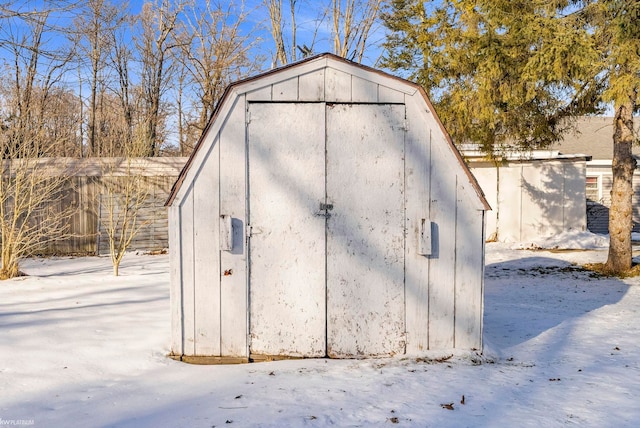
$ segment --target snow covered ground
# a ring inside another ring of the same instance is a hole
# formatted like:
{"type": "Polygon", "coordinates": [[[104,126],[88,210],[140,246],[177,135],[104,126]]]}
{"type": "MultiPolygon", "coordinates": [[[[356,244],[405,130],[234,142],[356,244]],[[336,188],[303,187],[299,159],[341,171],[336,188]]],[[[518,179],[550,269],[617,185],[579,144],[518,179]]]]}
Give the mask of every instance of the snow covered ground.
{"type": "MultiPolygon", "coordinates": [[[[118,278],[112,276],[108,258],[65,258],[28,260],[22,267],[30,276],[0,283],[0,427],[19,424],[40,427],[317,427],[332,426],[501,427],[552,427],[557,426],[640,427],[640,279],[599,278],[571,264],[604,261],[606,250],[563,252],[515,250],[501,244],[487,244],[487,257],[484,334],[486,346],[482,359],[460,354],[441,362],[402,358],[363,360],[303,360],[228,366],[195,366],[166,359],[169,331],[168,256],[126,256],[118,278]]],[[[448,357],[446,352],[431,357],[448,357]]]]}

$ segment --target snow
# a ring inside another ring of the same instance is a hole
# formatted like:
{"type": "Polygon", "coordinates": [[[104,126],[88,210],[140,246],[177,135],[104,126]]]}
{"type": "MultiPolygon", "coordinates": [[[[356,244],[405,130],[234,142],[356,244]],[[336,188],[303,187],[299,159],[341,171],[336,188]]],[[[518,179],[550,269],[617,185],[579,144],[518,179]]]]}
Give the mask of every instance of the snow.
{"type": "Polygon", "coordinates": [[[196,366],[167,359],[170,330],[168,256],[126,255],[118,278],[112,276],[108,257],[28,259],[21,268],[31,276],[0,282],[0,426],[14,424],[48,427],[248,427],[400,426],[469,427],[637,426],[640,421],[640,358],[640,279],[601,278],[580,269],[575,264],[604,261],[607,249],[580,251],[543,251],[519,250],[498,243],[488,244],[485,291],[484,354],[443,352],[429,354],[432,360],[403,357],[363,360],[303,360],[221,366],[196,366]]]}
{"type": "Polygon", "coordinates": [[[588,231],[567,231],[557,234],[548,236],[529,242],[522,242],[513,244],[510,248],[519,249],[603,249],[608,248],[609,240],[608,235],[603,235],[592,233],[588,231]]]}

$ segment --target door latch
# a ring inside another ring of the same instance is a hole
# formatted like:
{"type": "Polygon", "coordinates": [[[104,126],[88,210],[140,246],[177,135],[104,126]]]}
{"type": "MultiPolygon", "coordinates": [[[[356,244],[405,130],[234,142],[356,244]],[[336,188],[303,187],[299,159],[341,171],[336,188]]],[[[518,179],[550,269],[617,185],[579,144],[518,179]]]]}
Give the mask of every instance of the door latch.
{"type": "Polygon", "coordinates": [[[316,216],[324,217],[326,218],[330,218],[331,216],[332,215],[328,212],[333,209],[333,204],[321,203],[319,205],[319,212],[315,213],[316,216]]]}

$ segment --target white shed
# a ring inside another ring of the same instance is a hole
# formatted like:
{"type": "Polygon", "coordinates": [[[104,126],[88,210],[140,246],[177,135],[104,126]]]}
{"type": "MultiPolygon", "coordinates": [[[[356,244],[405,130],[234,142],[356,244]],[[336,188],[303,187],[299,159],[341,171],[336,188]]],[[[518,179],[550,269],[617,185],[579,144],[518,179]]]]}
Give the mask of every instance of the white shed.
{"type": "Polygon", "coordinates": [[[489,240],[527,243],[542,240],[564,233],[585,232],[587,225],[587,208],[585,186],[587,161],[590,157],[583,155],[564,155],[551,151],[536,151],[529,153],[519,153],[488,161],[482,154],[463,151],[472,172],[477,179],[493,209],[486,217],[486,233],[489,240]]]}
{"type": "Polygon", "coordinates": [[[405,354],[416,355],[433,349],[481,349],[482,343],[484,243],[484,213],[489,207],[478,185],[436,115],[424,91],[414,84],[326,53],[230,85],[168,198],[171,276],[172,358],[195,363],[236,362],[295,357],[353,358],[405,354]]]}

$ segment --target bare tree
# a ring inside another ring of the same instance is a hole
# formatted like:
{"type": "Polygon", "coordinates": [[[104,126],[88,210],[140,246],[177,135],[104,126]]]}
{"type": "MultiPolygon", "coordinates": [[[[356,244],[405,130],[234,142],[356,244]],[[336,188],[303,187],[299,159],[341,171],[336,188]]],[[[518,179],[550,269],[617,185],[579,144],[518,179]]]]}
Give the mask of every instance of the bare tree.
{"type": "Polygon", "coordinates": [[[133,53],[129,46],[127,32],[132,29],[128,26],[123,26],[110,33],[110,44],[111,48],[108,53],[110,65],[114,69],[117,82],[114,86],[113,91],[119,101],[119,105],[123,121],[124,131],[124,144],[128,146],[132,143],[133,137],[135,108],[133,84],[131,82],[130,64],[133,62],[133,53]]]}
{"type": "Polygon", "coordinates": [[[178,136],[179,152],[181,156],[185,156],[192,151],[193,147],[189,147],[189,139],[187,133],[188,125],[186,116],[187,114],[186,102],[187,102],[185,93],[187,84],[188,73],[186,67],[179,67],[177,71],[176,103],[177,118],[178,136]]]}
{"type": "Polygon", "coordinates": [[[144,3],[140,18],[141,32],[138,37],[137,46],[142,66],[141,84],[145,132],[143,136],[147,149],[147,156],[157,156],[159,152],[159,136],[158,129],[162,114],[161,109],[162,98],[169,85],[173,71],[170,61],[170,51],[175,48],[175,42],[173,36],[183,7],[181,2],[174,4],[167,0],[160,0],[156,3],[144,3]]]}
{"type": "Polygon", "coordinates": [[[289,0],[290,18],[291,49],[288,54],[285,45],[285,31],[282,13],[283,0],[262,0],[268,11],[270,23],[270,31],[276,47],[275,60],[276,64],[286,64],[295,61],[297,56],[296,51],[296,35],[297,31],[296,20],[296,7],[297,0],[289,0]]]}
{"type": "Polygon", "coordinates": [[[320,12],[311,31],[305,24],[303,29],[298,22],[298,8],[301,0],[290,0],[286,6],[283,0],[263,0],[263,4],[269,15],[269,27],[275,46],[274,65],[283,64],[295,61],[299,58],[299,54],[304,57],[313,53],[316,43],[317,35],[320,28],[328,28],[331,33],[331,48],[335,54],[361,63],[369,47],[369,37],[377,24],[383,0],[336,0],[317,2],[313,3],[314,9],[320,12]],[[289,21],[285,22],[284,14],[288,11],[290,16],[289,21]],[[301,44],[297,43],[300,38],[305,41],[301,44]]]}
{"type": "Polygon", "coordinates": [[[331,14],[333,27],[334,53],[342,57],[361,63],[368,47],[368,39],[371,31],[379,16],[382,0],[346,0],[345,4],[340,0],[332,0],[331,14]]]}
{"type": "Polygon", "coordinates": [[[21,259],[39,251],[50,242],[64,236],[69,225],[65,221],[72,213],[71,209],[59,208],[66,180],[66,175],[52,169],[45,157],[55,154],[57,140],[51,136],[48,124],[56,121],[48,114],[52,109],[53,89],[63,73],[67,60],[58,58],[45,52],[43,43],[49,11],[29,14],[29,20],[17,22],[15,26],[9,21],[4,27],[10,36],[4,43],[12,52],[11,81],[3,79],[2,92],[0,139],[0,151],[2,158],[0,169],[0,280],[20,275],[19,264],[21,259]]]}
{"type": "Polygon", "coordinates": [[[101,148],[99,138],[99,98],[101,91],[104,91],[105,81],[106,58],[109,51],[110,36],[121,23],[123,19],[118,8],[111,4],[106,0],[87,0],[84,11],[77,16],[74,26],[76,30],[70,33],[74,44],[79,48],[78,57],[81,64],[88,60],[89,79],[88,121],[87,128],[87,142],[89,153],[93,156],[101,155],[101,148]]]}
{"type": "Polygon", "coordinates": [[[276,51],[274,55],[273,66],[282,65],[297,61],[300,56],[305,57],[311,55],[314,50],[317,38],[318,31],[323,24],[328,14],[329,8],[325,6],[318,7],[318,2],[313,3],[313,9],[320,11],[318,15],[313,21],[313,26],[311,30],[305,22],[304,28],[301,28],[298,21],[298,14],[299,8],[307,2],[298,0],[289,0],[285,8],[283,0],[263,0],[263,6],[267,9],[269,17],[269,29],[276,47],[276,51]],[[298,45],[298,35],[299,31],[303,31],[306,36],[303,45],[298,45]],[[283,16],[287,11],[288,8],[289,20],[288,23],[283,16]],[[310,31],[309,35],[306,31],[310,31]]]}
{"type": "Polygon", "coordinates": [[[183,62],[188,72],[190,82],[197,97],[199,116],[195,125],[201,132],[207,123],[226,86],[233,81],[246,76],[259,69],[259,58],[250,56],[250,50],[255,42],[251,34],[243,34],[242,25],[247,17],[242,4],[236,7],[231,1],[226,6],[206,0],[200,8],[198,3],[194,3],[188,10],[185,20],[185,25],[180,34],[180,43],[183,62]]]}
{"type": "Polygon", "coordinates": [[[102,190],[99,196],[98,206],[101,223],[101,229],[106,235],[109,247],[109,252],[112,263],[114,276],[118,276],[120,264],[131,244],[140,231],[147,225],[148,221],[141,220],[139,215],[142,209],[146,204],[150,194],[151,183],[144,173],[138,166],[144,159],[136,156],[135,149],[125,156],[102,158],[102,190]]]}
{"type": "Polygon", "coordinates": [[[179,146],[177,155],[182,156],[188,156],[192,151],[202,131],[198,124],[197,118],[199,115],[197,111],[198,107],[194,107],[192,97],[188,96],[191,94],[191,76],[189,70],[183,65],[177,68],[175,108],[177,114],[178,142],[179,146]]]}

